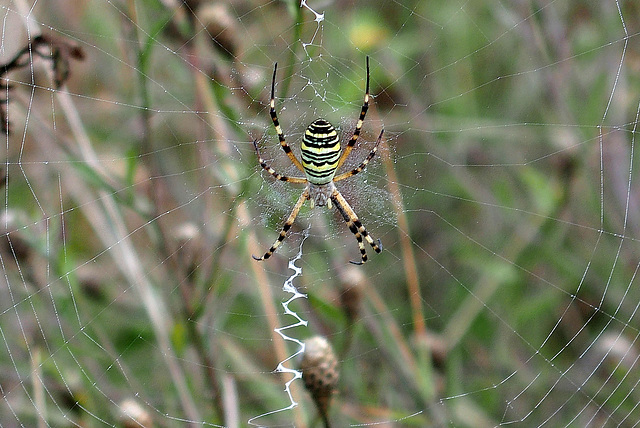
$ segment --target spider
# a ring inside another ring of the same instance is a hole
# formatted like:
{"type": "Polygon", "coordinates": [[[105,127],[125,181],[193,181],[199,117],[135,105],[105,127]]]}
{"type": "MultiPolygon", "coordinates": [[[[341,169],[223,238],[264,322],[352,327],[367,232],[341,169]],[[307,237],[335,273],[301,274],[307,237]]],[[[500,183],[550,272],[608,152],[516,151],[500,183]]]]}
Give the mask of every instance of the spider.
{"type": "Polygon", "coordinates": [[[313,121],[307,128],[302,139],[301,150],[301,163],[286,142],[284,134],[278,120],[275,105],[275,87],[277,62],[274,67],[271,89],[270,114],[282,148],[294,165],[305,174],[305,178],[284,176],[278,173],[261,158],[256,139],[253,142],[261,167],[276,179],[284,182],[306,184],[305,188],[284,224],[278,238],[266,253],[261,257],[251,256],[258,261],[270,258],[285,238],[304,202],[310,200],[311,207],[326,205],[329,210],[335,205],[357,240],[362,260],[349,262],[360,266],[368,260],[363,239],[379,254],[382,250],[381,240],[374,241],[360,221],[357,215],[336,187],[334,183],[355,175],[362,171],[375,155],[384,133],[382,129],[372,150],[359,166],[349,171],[336,175],[337,169],[341,167],[357,142],[369,104],[369,57],[366,56],[366,88],[363,105],[353,134],[346,146],[345,150],[341,153],[340,140],[336,129],[327,120],[320,118],[313,121]]]}

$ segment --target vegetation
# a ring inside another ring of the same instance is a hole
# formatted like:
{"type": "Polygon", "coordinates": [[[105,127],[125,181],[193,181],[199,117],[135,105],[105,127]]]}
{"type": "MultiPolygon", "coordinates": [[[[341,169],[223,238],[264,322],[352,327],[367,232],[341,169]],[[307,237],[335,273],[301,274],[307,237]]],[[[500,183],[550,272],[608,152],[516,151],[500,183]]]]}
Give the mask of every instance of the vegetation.
{"type": "Polygon", "coordinates": [[[630,426],[640,418],[637,310],[640,294],[637,284],[639,224],[635,144],[640,85],[637,5],[628,1],[578,2],[332,2],[301,7],[294,1],[253,2],[145,1],[37,2],[32,11],[25,0],[14,0],[2,6],[3,126],[7,123],[0,295],[0,424],[32,426],[247,426],[343,426],[372,423],[402,426],[630,426]],[[300,186],[276,182],[259,167],[253,146],[256,139],[270,164],[285,175],[298,173],[281,150],[269,116],[269,92],[274,62],[279,62],[276,95],[280,121],[296,154],[303,129],[319,115],[339,125],[348,137],[363,103],[366,55],[370,60],[372,105],[363,126],[363,140],[350,158],[354,168],[367,155],[383,127],[386,136],[375,160],[341,189],[372,235],[381,239],[385,250],[361,267],[347,263],[360,257],[355,240],[339,215],[306,205],[287,239],[270,260],[254,262],[272,243],[301,191],[300,186]],[[288,306],[308,323],[281,332],[314,345],[314,355],[284,363],[289,369],[303,365],[308,377],[290,384],[298,405],[290,410],[285,384],[293,375],[273,371],[300,348],[275,330],[297,322],[281,305],[292,296],[281,288],[294,273],[286,264],[302,248],[294,284],[305,295],[288,306]]]}

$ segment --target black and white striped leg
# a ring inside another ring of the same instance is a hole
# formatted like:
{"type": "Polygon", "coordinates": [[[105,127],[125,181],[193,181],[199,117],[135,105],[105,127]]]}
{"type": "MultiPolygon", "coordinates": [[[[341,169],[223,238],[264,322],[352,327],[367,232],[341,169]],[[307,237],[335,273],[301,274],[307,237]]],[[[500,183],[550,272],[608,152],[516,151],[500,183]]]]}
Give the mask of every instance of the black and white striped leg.
{"type": "Polygon", "coordinates": [[[368,259],[363,239],[373,248],[376,253],[380,253],[383,249],[381,241],[378,239],[376,243],[366,230],[366,229],[359,220],[356,214],[338,190],[336,189],[332,194],[331,199],[336,206],[338,210],[342,215],[350,230],[356,238],[361,255],[361,262],[350,261],[350,263],[358,265],[365,263],[368,259]]]}
{"type": "Polygon", "coordinates": [[[334,178],[333,182],[339,181],[357,174],[362,171],[371,160],[372,160],[376,153],[379,145],[381,143],[383,134],[385,129],[382,129],[381,133],[380,133],[375,145],[372,150],[362,163],[356,168],[350,171],[343,173],[339,175],[334,178]]]}
{"type": "Polygon", "coordinates": [[[370,94],[369,93],[369,83],[370,79],[369,70],[369,58],[367,55],[366,60],[366,87],[363,105],[353,134],[351,138],[347,144],[344,151],[341,156],[338,162],[337,169],[341,166],[347,158],[355,145],[360,134],[367,111],[368,111],[370,94]]]}
{"type": "Polygon", "coordinates": [[[252,255],[255,260],[260,261],[265,260],[271,257],[271,256],[285,239],[287,234],[294,222],[303,204],[309,197],[309,193],[306,188],[296,203],[284,225],[277,239],[267,252],[263,256],[259,258],[252,255]]]}
{"type": "Polygon", "coordinates": [[[271,88],[270,109],[270,115],[274,126],[277,133],[280,144],[282,148],[292,162],[300,171],[305,172],[301,163],[295,156],[292,151],[290,147],[287,143],[285,138],[284,133],[279,123],[275,107],[275,83],[277,67],[277,63],[275,63],[274,68],[271,88]]]}
{"type": "Polygon", "coordinates": [[[292,177],[284,176],[278,173],[263,160],[261,156],[257,145],[257,141],[255,139],[253,142],[256,153],[258,157],[258,160],[262,168],[266,171],[276,179],[282,181],[294,183],[305,183],[308,181],[304,178],[292,177]]]}

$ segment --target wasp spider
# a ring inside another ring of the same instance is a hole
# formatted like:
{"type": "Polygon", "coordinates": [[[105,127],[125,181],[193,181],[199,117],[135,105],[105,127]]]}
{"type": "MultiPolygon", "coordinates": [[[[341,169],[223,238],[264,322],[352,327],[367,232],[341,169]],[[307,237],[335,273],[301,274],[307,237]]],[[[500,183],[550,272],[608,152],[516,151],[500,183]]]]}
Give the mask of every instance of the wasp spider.
{"type": "Polygon", "coordinates": [[[334,183],[352,176],[362,171],[375,155],[382,138],[384,129],[380,133],[373,149],[357,168],[337,175],[336,171],[344,162],[357,142],[369,104],[369,58],[366,57],[366,88],[363,105],[353,134],[345,149],[341,154],[340,139],[334,126],[324,119],[318,118],[308,126],[302,139],[301,150],[302,163],[295,156],[286,141],[275,110],[275,85],[277,62],[274,67],[271,89],[270,114],[282,148],[294,165],[305,174],[305,178],[284,176],[278,173],[262,159],[256,141],[253,142],[261,167],[278,180],[293,183],[307,184],[305,189],[294,206],[277,239],[268,251],[260,258],[253,256],[255,260],[264,260],[270,258],[285,238],[304,202],[309,199],[312,206],[327,206],[330,210],[334,204],[357,240],[361,256],[361,261],[351,263],[360,265],[368,260],[363,239],[379,254],[383,249],[380,240],[374,241],[360,221],[354,211],[336,187],[334,183]]]}

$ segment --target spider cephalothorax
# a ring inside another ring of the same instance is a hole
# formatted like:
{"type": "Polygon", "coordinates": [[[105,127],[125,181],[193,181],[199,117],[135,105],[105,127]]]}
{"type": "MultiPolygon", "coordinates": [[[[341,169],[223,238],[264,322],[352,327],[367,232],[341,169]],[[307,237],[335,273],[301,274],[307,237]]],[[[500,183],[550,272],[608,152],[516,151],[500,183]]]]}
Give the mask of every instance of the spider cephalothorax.
{"type": "Polygon", "coordinates": [[[363,240],[363,237],[378,254],[382,251],[382,245],[379,239],[376,243],[368,233],[353,210],[336,187],[334,183],[352,176],[362,171],[374,156],[381,141],[384,130],[381,131],[373,149],[357,168],[343,173],[336,176],[336,172],[346,159],[355,145],[360,133],[369,103],[369,57],[366,61],[367,76],[364,102],[353,134],[346,146],[345,150],[341,152],[340,138],[335,128],[326,119],[318,118],[308,126],[302,139],[301,148],[301,163],[286,142],[284,134],[280,126],[275,108],[275,83],[277,63],[274,67],[271,89],[270,114],[282,148],[295,166],[305,174],[305,178],[281,176],[261,158],[256,140],[254,145],[261,166],[275,178],[282,181],[307,184],[285,223],[278,238],[268,251],[260,258],[253,256],[256,260],[268,259],[285,238],[304,202],[310,200],[312,206],[327,206],[330,210],[334,204],[345,220],[350,230],[356,237],[361,254],[361,261],[350,263],[361,264],[368,260],[363,240]]]}

